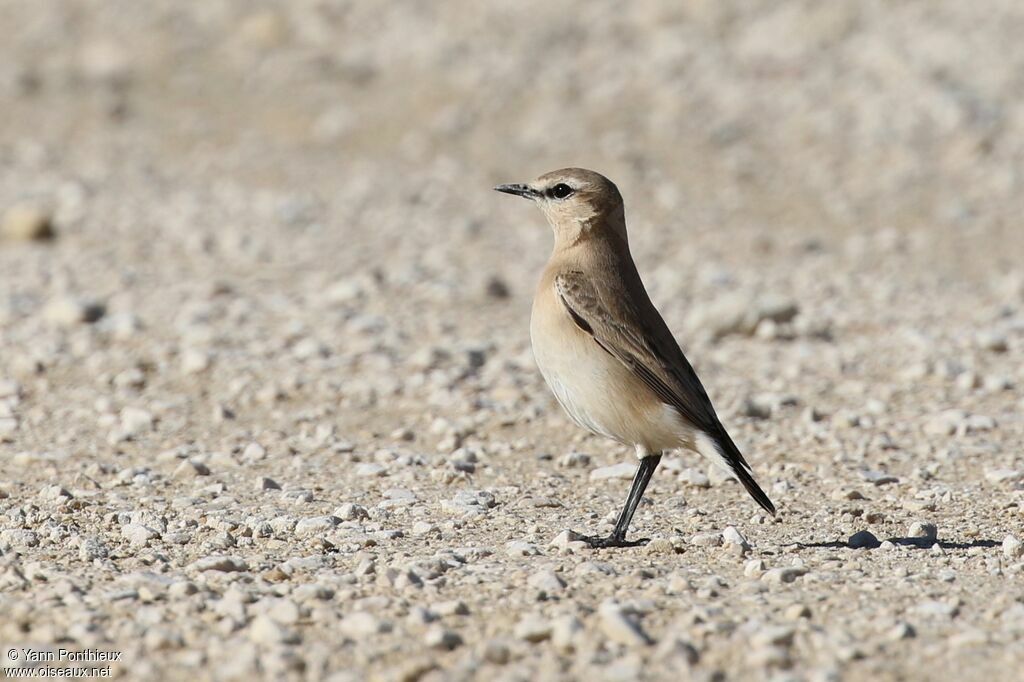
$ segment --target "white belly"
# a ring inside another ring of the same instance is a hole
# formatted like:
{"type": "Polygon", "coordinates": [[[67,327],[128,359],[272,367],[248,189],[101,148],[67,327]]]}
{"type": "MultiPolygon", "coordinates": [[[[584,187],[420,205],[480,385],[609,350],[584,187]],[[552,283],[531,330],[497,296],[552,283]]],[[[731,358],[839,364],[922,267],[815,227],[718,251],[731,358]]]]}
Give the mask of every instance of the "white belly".
{"type": "Polygon", "coordinates": [[[531,333],[534,355],[542,375],[558,401],[574,422],[594,433],[652,452],[673,448],[693,446],[693,431],[676,410],[657,399],[652,392],[621,363],[606,352],[588,335],[579,330],[566,315],[564,320],[547,315],[538,315],[536,310],[531,323],[531,333]]]}
{"type": "Polygon", "coordinates": [[[604,390],[609,384],[599,367],[578,367],[576,371],[565,373],[556,369],[558,363],[547,362],[537,356],[538,366],[545,380],[558,402],[573,421],[578,425],[600,435],[617,440],[622,440],[618,429],[614,428],[616,421],[613,404],[606,404],[604,390]]]}

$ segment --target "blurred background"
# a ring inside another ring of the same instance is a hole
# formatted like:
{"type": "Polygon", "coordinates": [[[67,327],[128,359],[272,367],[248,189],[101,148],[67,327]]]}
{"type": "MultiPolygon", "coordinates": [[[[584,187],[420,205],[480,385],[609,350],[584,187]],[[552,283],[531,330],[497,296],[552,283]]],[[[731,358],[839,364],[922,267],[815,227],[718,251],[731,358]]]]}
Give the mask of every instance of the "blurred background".
{"type": "MultiPolygon", "coordinates": [[[[978,579],[957,613],[926,632],[952,638],[965,622],[991,633],[974,649],[901,642],[895,656],[887,631],[924,596],[843,595],[848,584],[827,566],[804,585],[835,608],[823,623],[836,645],[798,638],[794,656],[829,671],[856,665],[866,680],[897,668],[913,679],[922,656],[963,679],[1018,670],[1024,612],[994,564],[1007,528],[1020,528],[1024,418],[1024,4],[1014,0],[575,2],[357,2],[345,0],[1,0],[0,51],[0,502],[12,507],[53,483],[97,492],[73,521],[125,545],[105,515],[131,507],[176,517],[160,496],[193,494],[187,458],[201,458],[233,497],[218,508],[243,517],[301,514],[249,480],[258,474],[311,491],[304,515],[329,514],[340,501],[360,502],[395,526],[407,507],[373,507],[396,479],[429,501],[409,511],[437,524],[451,543],[494,543],[526,538],[544,547],[567,517],[591,527],[619,503],[625,481],[591,484],[586,468],[551,461],[578,448],[603,465],[629,457],[616,445],[588,438],[569,425],[543,385],[530,357],[527,320],[535,282],[551,247],[551,233],[534,207],[490,189],[566,166],[590,167],[614,179],[625,196],[632,248],[645,282],[783,516],[770,524],[692,458],[678,457],[650,493],[671,515],[642,508],[637,524],[665,536],[733,522],[771,547],[846,538],[870,525],[880,537],[906,538],[909,523],[926,519],[959,543],[956,568],[978,579]],[[454,495],[448,484],[494,489],[501,503],[482,520],[455,527],[435,503],[454,495]],[[522,508],[518,485],[545,492],[566,510],[522,508]]],[[[134,601],[105,605],[122,616],[90,621],[107,639],[138,647],[128,660],[197,665],[186,653],[209,641],[228,647],[247,620],[151,641],[132,629],[134,601]]],[[[18,587],[19,631],[55,640],[69,630],[38,582],[18,587]]],[[[207,554],[216,528],[185,528],[157,566],[172,572],[207,554]]],[[[310,549],[292,535],[275,545],[256,534],[245,556],[260,571],[310,549]]],[[[333,619],[303,633],[307,669],[353,652],[337,649],[333,619]]],[[[727,671],[740,671],[730,627],[709,628],[700,656],[727,671]]],[[[45,542],[29,551],[105,585],[120,578],[45,542]]],[[[394,550],[433,553],[428,541],[389,538],[379,565],[394,550]]],[[[862,561],[860,575],[887,586],[898,568],[862,561]]],[[[339,596],[380,589],[371,573],[336,586],[339,596]]],[[[948,580],[932,572],[916,586],[944,595],[948,580]]],[[[387,664],[391,639],[357,654],[387,664]]],[[[355,571],[364,559],[341,553],[337,571],[355,571]]],[[[740,562],[711,569],[740,582],[740,562]]],[[[821,544],[808,565],[839,549],[821,544]]],[[[473,646],[483,621],[462,633],[473,646]]],[[[510,614],[534,607],[512,599],[510,614]]]]}
{"type": "MultiPolygon", "coordinates": [[[[286,399],[375,435],[395,429],[396,413],[429,424],[433,409],[456,415],[469,400],[487,407],[476,421],[551,409],[528,354],[527,309],[552,238],[538,211],[489,188],[569,165],[596,168],[620,184],[626,199],[634,253],[654,300],[703,368],[718,375],[727,414],[758,390],[793,390],[762,354],[840,409],[857,410],[865,385],[896,396],[901,386],[885,383],[910,366],[912,391],[925,390],[930,404],[989,384],[999,411],[1016,376],[1000,370],[1007,357],[975,350],[1014,348],[1024,287],[1024,190],[1024,10],[1016,2],[758,2],[416,3],[71,0],[48,2],[6,0],[0,20],[8,38],[0,48],[0,229],[0,315],[4,373],[79,389],[83,404],[114,387],[129,397],[153,395],[181,434],[237,445],[222,412],[259,431],[274,414],[288,432],[288,412],[273,412],[286,399]],[[861,385],[848,400],[836,375],[852,371],[861,385]],[[799,337],[812,346],[774,344],[799,337]]],[[[114,396],[67,417],[56,437],[89,450],[125,401],[114,396]]],[[[36,413],[6,415],[5,431],[19,446],[53,444],[43,391],[36,413]]],[[[916,413],[931,410],[907,395],[916,413]]]]}
{"type": "MultiPolygon", "coordinates": [[[[803,228],[827,237],[837,230],[925,230],[930,241],[950,241],[968,231],[996,240],[1016,231],[1013,218],[1022,214],[1020,158],[1024,158],[1024,51],[1019,42],[1024,13],[1012,0],[977,6],[956,2],[693,2],[579,3],[364,3],[324,0],[286,2],[150,2],[73,0],[43,3],[6,1],[2,21],[10,38],[2,47],[3,193],[7,202],[23,197],[48,203],[61,212],[66,231],[82,230],[97,204],[147,205],[151,220],[122,225],[116,212],[103,208],[102,235],[149,233],[165,253],[203,232],[243,232],[255,242],[269,237],[249,213],[276,206],[287,220],[277,226],[303,235],[313,223],[347,247],[394,235],[427,246],[423,259],[473,234],[484,250],[504,241],[513,208],[485,192],[496,181],[524,180],[556,167],[575,165],[597,168],[623,185],[634,218],[662,232],[753,230],[762,235],[803,228]]],[[[532,254],[547,237],[541,234],[522,249],[532,254]]]]}
{"type": "MultiPolygon", "coordinates": [[[[734,290],[768,289],[808,300],[817,295],[831,324],[850,313],[860,327],[908,321],[906,310],[881,309],[866,299],[905,300],[945,281],[949,307],[976,306],[955,296],[960,285],[1015,302],[1021,289],[1024,133],[1024,11],[1018,3],[713,1],[609,3],[361,3],[338,0],[169,2],[99,1],[7,2],[0,20],[9,38],[0,49],[0,207],[13,210],[0,256],[0,320],[27,322],[4,330],[24,343],[37,338],[39,313],[50,300],[71,319],[90,306],[141,318],[155,335],[169,330],[172,356],[180,352],[179,328],[228,305],[210,293],[220,281],[259,308],[280,304],[299,330],[310,291],[384,317],[406,356],[419,346],[408,337],[458,328],[458,335],[493,342],[508,325],[511,346],[524,348],[526,307],[551,239],[537,213],[489,190],[497,182],[522,181],[569,164],[597,169],[618,182],[626,197],[634,254],[672,325],[699,337],[704,318],[694,307],[734,290]],[[58,237],[40,248],[16,243],[50,230],[58,237]],[[887,266],[878,255],[905,255],[887,266]],[[868,280],[880,292],[856,292],[868,280]]],[[[344,330],[324,327],[315,334],[320,344],[344,330]]]]}

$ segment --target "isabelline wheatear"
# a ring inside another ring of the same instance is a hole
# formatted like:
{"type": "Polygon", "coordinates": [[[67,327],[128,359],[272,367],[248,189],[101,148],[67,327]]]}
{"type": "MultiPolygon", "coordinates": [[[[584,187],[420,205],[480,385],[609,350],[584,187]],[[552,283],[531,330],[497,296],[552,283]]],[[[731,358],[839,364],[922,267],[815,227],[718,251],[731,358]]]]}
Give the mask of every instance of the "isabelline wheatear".
{"type": "Polygon", "coordinates": [[[495,190],[531,199],[540,207],[554,231],[554,250],[538,284],[532,310],[531,340],[538,367],[561,406],[576,423],[590,431],[634,447],[640,461],[627,500],[610,537],[585,537],[592,547],[633,547],[646,541],[626,541],[627,528],[665,449],[685,448],[702,455],[735,476],[762,508],[774,515],[775,507],[753,478],[750,467],[722,425],[703,386],[647,294],[629,251],[622,198],[613,182],[593,171],[571,168],[548,173],[527,184],[498,185],[495,190]]]}

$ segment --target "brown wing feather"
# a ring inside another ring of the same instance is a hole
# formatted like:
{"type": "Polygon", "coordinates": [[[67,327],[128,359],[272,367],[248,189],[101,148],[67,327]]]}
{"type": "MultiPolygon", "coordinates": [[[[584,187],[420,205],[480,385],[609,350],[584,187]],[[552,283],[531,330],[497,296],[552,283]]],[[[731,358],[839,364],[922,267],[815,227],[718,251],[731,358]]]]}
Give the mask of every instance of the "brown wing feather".
{"type": "Polygon", "coordinates": [[[556,292],[576,324],[604,348],[632,371],[664,402],[677,408],[685,419],[701,430],[711,433],[721,427],[709,398],[691,366],[666,328],[664,332],[671,340],[672,347],[664,349],[665,343],[657,343],[658,330],[651,329],[635,311],[620,305],[612,312],[613,301],[606,302],[599,291],[581,271],[568,271],[554,277],[556,292]]]}
{"type": "Polygon", "coordinates": [[[702,384],[660,316],[644,295],[647,310],[645,315],[635,308],[636,301],[623,302],[620,297],[608,296],[580,271],[567,271],[556,276],[554,284],[557,295],[576,325],[591,336],[602,348],[629,368],[662,402],[673,407],[690,423],[713,439],[733,471],[747,490],[763,508],[774,514],[774,506],[753,479],[750,468],[722,425],[702,384]]]}

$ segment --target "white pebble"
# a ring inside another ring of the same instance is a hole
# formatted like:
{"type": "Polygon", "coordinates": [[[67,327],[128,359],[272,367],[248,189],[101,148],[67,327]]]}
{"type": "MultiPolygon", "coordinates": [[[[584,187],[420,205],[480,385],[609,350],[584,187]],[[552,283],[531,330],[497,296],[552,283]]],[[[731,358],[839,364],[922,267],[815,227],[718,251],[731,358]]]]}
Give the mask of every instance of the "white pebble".
{"type": "Polygon", "coordinates": [[[591,471],[589,480],[632,479],[637,469],[637,464],[630,462],[624,462],[618,464],[597,468],[591,471]]]}
{"type": "Polygon", "coordinates": [[[429,648],[445,650],[453,650],[461,646],[463,642],[462,638],[459,634],[440,625],[434,625],[429,628],[424,636],[424,644],[429,648]]]}
{"type": "Polygon", "coordinates": [[[531,614],[523,617],[517,624],[514,629],[513,633],[516,638],[532,643],[537,643],[548,639],[552,633],[552,626],[550,622],[540,616],[531,614]]]}
{"type": "Polygon", "coordinates": [[[653,642],[634,619],[629,617],[618,603],[606,601],[598,609],[600,620],[600,629],[604,635],[614,642],[628,646],[647,645],[653,642]]]}
{"type": "Polygon", "coordinates": [[[1002,543],[1002,549],[1004,556],[1014,559],[1024,556],[1024,543],[1014,535],[1006,535],[1002,543]]]}

